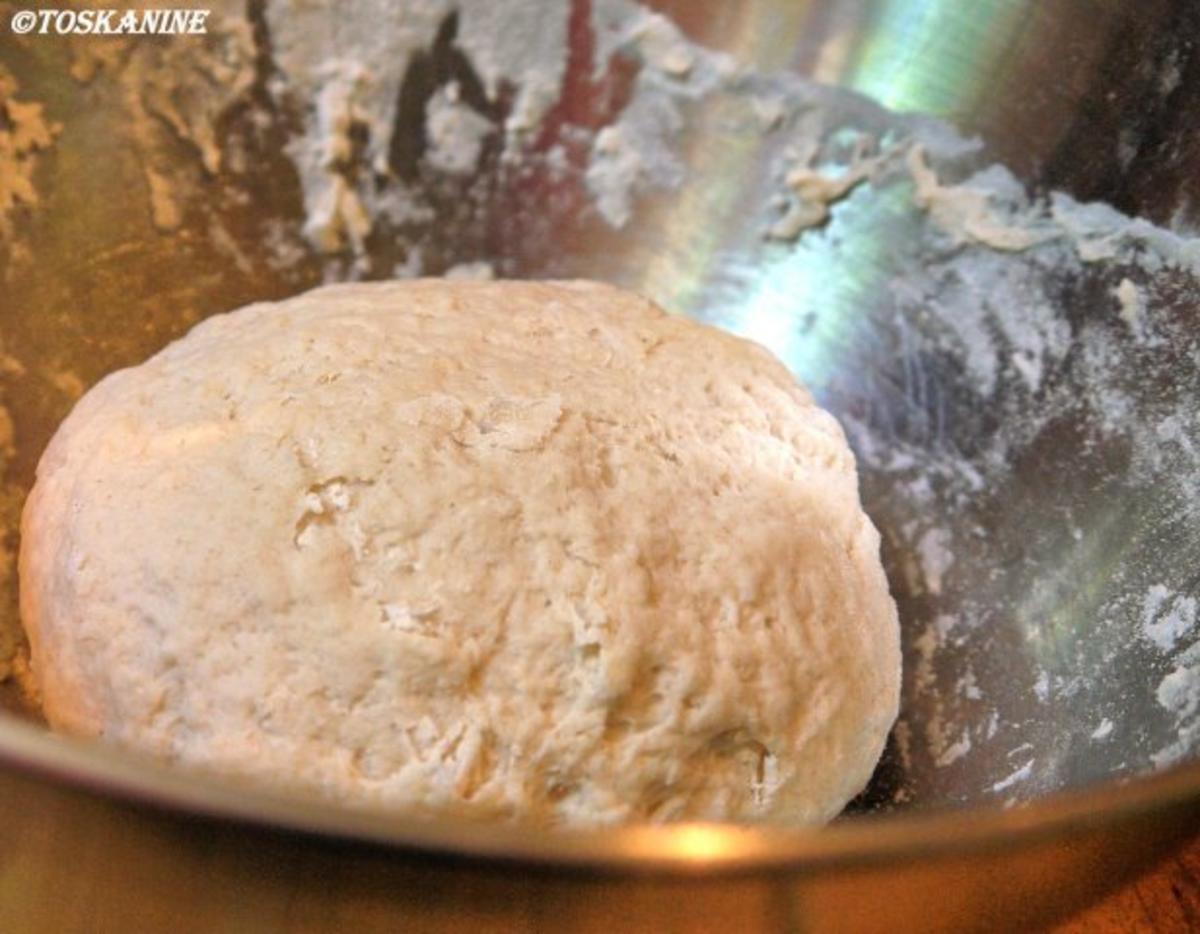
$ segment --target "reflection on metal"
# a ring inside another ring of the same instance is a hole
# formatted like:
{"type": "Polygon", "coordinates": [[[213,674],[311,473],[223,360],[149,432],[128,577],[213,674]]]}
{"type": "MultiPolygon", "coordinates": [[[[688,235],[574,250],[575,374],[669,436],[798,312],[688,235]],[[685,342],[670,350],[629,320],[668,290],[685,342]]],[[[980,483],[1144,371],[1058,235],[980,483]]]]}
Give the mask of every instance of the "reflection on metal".
{"type": "Polygon", "coordinates": [[[1010,0],[981,0],[967,4],[950,0],[881,0],[873,17],[872,29],[862,35],[837,83],[867,95],[892,110],[928,113],[948,117],[970,111],[987,88],[1028,17],[1027,4],[1010,0]]]}
{"type": "Polygon", "coordinates": [[[819,389],[828,385],[843,356],[844,349],[863,339],[855,333],[871,325],[862,315],[864,299],[878,291],[886,283],[891,238],[914,220],[912,205],[902,188],[891,188],[883,192],[859,191],[834,208],[830,224],[803,237],[798,243],[772,247],[764,256],[761,268],[754,270],[753,283],[739,305],[721,314],[721,325],[771,348],[808,384],[819,389]]]}
{"type": "Polygon", "coordinates": [[[682,825],[665,840],[675,856],[684,861],[704,863],[727,858],[738,850],[737,841],[738,832],[724,827],[699,824],[682,825]]]}

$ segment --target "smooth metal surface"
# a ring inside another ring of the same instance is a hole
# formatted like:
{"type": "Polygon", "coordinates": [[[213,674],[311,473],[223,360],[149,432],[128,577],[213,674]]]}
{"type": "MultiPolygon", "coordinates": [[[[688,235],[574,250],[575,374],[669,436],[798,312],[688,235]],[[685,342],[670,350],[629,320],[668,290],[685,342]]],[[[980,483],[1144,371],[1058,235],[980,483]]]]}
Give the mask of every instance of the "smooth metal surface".
{"type": "MultiPolygon", "coordinates": [[[[936,587],[912,554],[930,525],[929,507],[913,505],[911,476],[864,456],[863,497],[885,537],[885,556],[905,627],[907,756],[893,748],[859,809],[895,812],[846,819],[826,831],[624,829],[600,835],[533,835],[511,828],[422,824],[243,793],[46,737],[39,729],[0,717],[0,758],[10,770],[199,812],[437,851],[639,871],[789,870],[816,887],[856,867],[886,866],[971,851],[1016,852],[1048,838],[1121,845],[1132,869],[1196,822],[1200,765],[1191,760],[1151,779],[1152,756],[1178,738],[1181,723],[1158,703],[1155,690],[1180,657],[1155,651],[1141,637],[1143,594],[1160,585],[1180,601],[1199,596],[1200,524],[1170,479],[1200,468],[1200,446],[1164,445],[1158,476],[1133,467],[1128,439],[1106,427],[1107,389],[1121,387],[1131,423],[1179,416],[1194,427],[1200,395],[1200,284],[1186,271],[1090,265],[1059,269],[1050,255],[987,268],[1004,289],[981,323],[1034,303],[1064,324],[1076,349],[1047,360],[1034,390],[1013,358],[1022,348],[1000,343],[996,383],[986,392],[965,376],[967,352],[942,296],[959,273],[958,257],[928,254],[929,225],[904,186],[857,193],[794,244],[767,244],[762,235],[769,174],[781,157],[779,140],[759,131],[729,132],[739,101],[718,95],[691,110],[681,143],[692,178],[681,192],[643,197],[633,225],[618,233],[587,209],[579,155],[567,180],[489,166],[488,184],[462,187],[425,175],[438,222],[404,232],[436,273],[458,261],[487,259],[505,276],[592,276],[637,288],[670,308],[749,333],[779,353],[834,412],[896,449],[932,452],[928,464],[967,463],[994,481],[972,490],[956,476],[929,475],[936,517],[953,545],[953,564],[936,587]],[[1170,339],[1139,346],[1115,315],[1110,290],[1126,275],[1144,288],[1170,339]],[[1116,347],[1111,387],[1080,371],[1085,340],[1116,347]],[[958,759],[921,735],[935,717],[965,730],[972,747],[958,759]],[[931,657],[922,639],[939,618],[963,617],[973,625],[931,657]],[[990,463],[1000,436],[1010,459],[1001,473],[990,463]],[[1065,414],[1048,422],[1041,415],[1052,402],[1065,414]],[[915,300],[896,283],[920,280],[915,300]],[[981,697],[961,690],[968,670],[981,697]],[[1091,738],[1108,721],[1107,742],[1091,738]],[[1010,796],[1030,803],[1005,811],[1010,796]]],[[[762,71],[785,70],[865,94],[890,109],[942,116],[987,143],[979,163],[1004,162],[1033,190],[1059,189],[1187,230],[1200,176],[1194,172],[1200,57],[1185,38],[1200,28],[1200,14],[1188,3],[865,0],[719,4],[657,1],[695,41],[728,51],[762,71]]],[[[284,155],[287,115],[264,130],[246,114],[232,113],[222,129],[243,141],[250,169],[209,179],[177,232],[156,231],[144,200],[142,168],[120,122],[121,89],[100,79],[83,90],[67,76],[69,50],[54,41],[16,45],[4,35],[0,59],[66,128],[45,172],[44,203],[22,232],[37,262],[1,269],[0,340],[26,373],[0,376],[18,441],[7,480],[27,486],[39,453],[71,403],[69,374],[87,386],[117,366],[137,362],[208,314],[301,290],[320,281],[323,261],[310,254],[283,269],[260,249],[269,223],[283,222],[298,240],[301,199],[284,155]]],[[[593,129],[607,118],[608,98],[598,92],[563,111],[593,129]]],[[[372,242],[372,276],[386,276],[400,255],[385,231],[372,242]]],[[[1077,884],[1099,864],[1067,852],[1062,872],[1077,884]]],[[[960,884],[984,886],[992,866],[969,872],[960,884]]],[[[628,68],[614,62],[609,85],[628,83],[628,68]]]]}
{"type": "Polygon", "coordinates": [[[1124,878],[1178,832],[1161,824],[1187,815],[1168,810],[1073,835],[1068,846],[1057,838],[989,848],[974,853],[924,854],[922,858],[861,862],[840,871],[765,872],[682,877],[655,873],[612,873],[438,858],[426,851],[408,852],[356,843],[302,839],[277,830],[251,833],[236,825],[205,821],[112,803],[67,785],[56,787],[17,772],[0,772],[0,795],[13,806],[0,811],[0,826],[10,858],[0,879],[1,915],[13,930],[130,930],[379,931],[702,931],[1001,931],[1026,930],[1076,910],[1103,888],[1124,878]]]}

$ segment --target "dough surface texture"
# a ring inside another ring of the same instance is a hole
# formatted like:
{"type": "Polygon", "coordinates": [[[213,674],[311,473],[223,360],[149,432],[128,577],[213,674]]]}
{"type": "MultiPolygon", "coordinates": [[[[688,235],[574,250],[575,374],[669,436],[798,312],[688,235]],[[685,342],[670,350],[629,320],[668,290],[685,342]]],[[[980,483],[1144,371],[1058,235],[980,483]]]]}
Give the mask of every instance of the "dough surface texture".
{"type": "Polygon", "coordinates": [[[897,712],[900,665],[898,623],[878,554],[880,537],[860,507],[854,459],[837,424],[764,348],[664,312],[638,296],[595,283],[420,281],[335,285],[208,319],[144,364],[108,375],[79,402],[45,452],[23,519],[21,607],[46,718],[56,730],[132,747],[180,764],[280,783],[352,803],[565,825],[688,818],[811,823],[831,819],[868,781],[897,712]]]}

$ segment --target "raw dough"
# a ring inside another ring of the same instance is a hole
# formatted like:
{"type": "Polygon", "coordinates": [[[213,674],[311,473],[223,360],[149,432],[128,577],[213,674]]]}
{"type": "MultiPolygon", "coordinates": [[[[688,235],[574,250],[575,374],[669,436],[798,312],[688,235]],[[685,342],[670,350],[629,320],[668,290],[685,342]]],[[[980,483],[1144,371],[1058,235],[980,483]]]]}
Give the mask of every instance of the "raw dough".
{"type": "Polygon", "coordinates": [[[332,286],[210,319],[142,365],[110,375],[80,401],[45,452],[23,519],[22,612],[47,718],[56,729],[148,751],[178,762],[284,782],[349,801],[566,824],[693,818],[819,822],[833,817],[868,780],[897,711],[900,661],[896,615],[878,556],[878,534],[860,508],[854,460],[840,429],[765,349],[663,312],[642,298],[595,283],[417,281],[332,286]]]}

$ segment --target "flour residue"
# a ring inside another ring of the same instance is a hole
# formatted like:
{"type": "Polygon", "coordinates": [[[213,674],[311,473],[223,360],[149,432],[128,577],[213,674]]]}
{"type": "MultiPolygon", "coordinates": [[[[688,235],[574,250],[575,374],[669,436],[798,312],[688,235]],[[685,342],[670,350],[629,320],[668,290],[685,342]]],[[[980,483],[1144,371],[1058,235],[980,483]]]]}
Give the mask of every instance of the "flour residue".
{"type": "Polygon", "coordinates": [[[994,783],[991,787],[992,793],[999,794],[1007,791],[1019,783],[1027,781],[1032,776],[1035,760],[1031,759],[1002,779],[994,783]]]}
{"type": "Polygon", "coordinates": [[[55,138],[62,130],[61,125],[47,118],[42,103],[23,98],[16,78],[0,64],[0,247],[12,237],[14,220],[22,213],[37,208],[40,198],[35,182],[35,171],[41,158],[52,146],[55,138]]]}
{"type": "MultiPolygon", "coordinates": [[[[36,183],[36,174],[41,160],[52,147],[63,127],[47,117],[43,104],[25,98],[15,77],[0,65],[0,265],[28,255],[15,236],[18,220],[39,206],[41,198],[36,183]]],[[[23,641],[17,621],[16,542],[25,491],[21,485],[12,481],[9,474],[17,443],[16,429],[4,392],[0,388],[0,611],[0,683],[21,669],[20,651],[23,641]]],[[[0,346],[0,378],[6,380],[19,379],[27,373],[24,365],[0,346]]]]}
{"type": "Polygon", "coordinates": [[[972,241],[997,250],[1020,251],[1030,248],[1046,236],[1029,226],[1007,220],[997,210],[992,201],[993,191],[986,185],[967,183],[951,186],[943,185],[928,163],[926,151],[922,145],[916,143],[908,150],[907,165],[915,186],[914,202],[928,212],[936,224],[957,243],[972,241]]]}
{"type": "Polygon", "coordinates": [[[1144,304],[1141,291],[1133,281],[1127,277],[1122,279],[1114,289],[1113,293],[1119,305],[1119,314],[1122,320],[1132,329],[1137,330],[1144,310],[1144,304]]]}
{"type": "Polygon", "coordinates": [[[635,197],[648,191],[677,189],[686,179],[686,171],[677,149],[678,138],[685,126],[684,105],[720,89],[736,75],[736,66],[730,57],[687,43],[677,27],[662,15],[648,11],[630,0],[599,0],[593,6],[592,28],[597,39],[596,62],[606,62],[616,55],[627,55],[641,64],[630,101],[612,124],[601,129],[595,138],[586,175],[588,189],[601,216],[614,227],[623,227],[629,222],[635,197]]]}
{"type": "Polygon", "coordinates": [[[1094,741],[1101,741],[1105,740],[1112,734],[1114,727],[1113,721],[1107,718],[1103,718],[1096,728],[1090,733],[1090,738],[1094,741]]]}
{"type": "Polygon", "coordinates": [[[933,594],[941,594],[943,578],[952,566],[954,559],[950,546],[950,537],[944,528],[933,527],[927,530],[916,542],[916,551],[921,563],[925,587],[933,594]]]}
{"type": "Polygon", "coordinates": [[[1155,584],[1147,592],[1143,601],[1141,621],[1143,636],[1162,651],[1169,652],[1183,636],[1194,630],[1197,617],[1197,602],[1195,598],[1177,593],[1160,584],[1155,584]]]}
{"type": "Polygon", "coordinates": [[[784,213],[767,229],[767,236],[779,240],[793,240],[804,230],[821,225],[829,218],[832,206],[846,198],[855,188],[877,175],[896,150],[871,155],[875,142],[868,134],[858,137],[848,163],[843,166],[826,166],[816,164],[821,147],[817,140],[810,140],[797,156],[795,165],[785,176],[784,180],[793,197],[783,199],[784,213]]]}
{"type": "Polygon", "coordinates": [[[489,99],[498,100],[507,85],[516,90],[504,128],[508,145],[506,155],[516,156],[529,135],[537,130],[543,117],[560,98],[567,59],[566,49],[569,4],[550,4],[496,0],[470,0],[458,6],[462,12],[456,42],[482,80],[489,99]]]}
{"type": "Polygon", "coordinates": [[[405,4],[373,3],[348,17],[342,7],[296,5],[269,1],[265,11],[278,76],[272,87],[276,100],[301,112],[302,130],[287,147],[303,189],[308,239],[318,251],[363,253],[367,237],[383,217],[396,225],[413,222],[420,164],[453,175],[469,174],[478,163],[485,138],[494,129],[492,114],[500,115],[500,92],[508,84],[516,90],[503,130],[506,153],[518,153],[526,136],[558,98],[566,57],[567,4],[537,5],[515,0],[455,2],[432,0],[405,4]],[[481,83],[484,100],[468,101],[461,82],[474,79],[481,83]],[[424,129],[404,123],[408,101],[417,101],[424,129]],[[413,148],[410,142],[424,139],[427,148],[413,148]],[[397,133],[407,138],[397,149],[397,133]]]}
{"type": "Polygon", "coordinates": [[[1200,742],[1200,643],[1195,643],[1179,656],[1173,669],[1160,681],[1156,691],[1156,697],[1162,708],[1170,714],[1178,732],[1178,739],[1154,753],[1152,757],[1154,764],[1159,767],[1171,765],[1190,757],[1200,742]]]}
{"type": "Polygon", "coordinates": [[[443,273],[444,278],[454,280],[467,280],[484,281],[496,279],[496,272],[494,266],[488,261],[473,261],[455,264],[443,273]]]}
{"type": "Polygon", "coordinates": [[[13,420],[4,400],[0,396],[0,531],[0,608],[4,609],[0,621],[0,683],[16,673],[20,665],[19,654],[23,644],[22,634],[16,622],[17,592],[16,559],[16,538],[25,491],[7,477],[12,460],[16,453],[16,435],[13,420]]]}
{"type": "Polygon", "coordinates": [[[228,160],[218,135],[219,123],[235,104],[243,101],[254,80],[254,43],[251,25],[245,20],[242,5],[229,0],[210,2],[206,36],[171,36],[150,42],[136,36],[70,36],[72,59],[70,75],[83,85],[105,77],[119,84],[127,119],[127,131],[137,151],[145,182],[145,198],[152,222],[160,231],[171,232],[183,225],[186,206],[204,180],[216,177],[228,160]],[[177,143],[189,147],[196,156],[196,166],[180,161],[172,149],[177,143]]]}
{"type": "Polygon", "coordinates": [[[459,84],[452,82],[434,93],[426,107],[426,131],[429,142],[427,158],[434,168],[452,175],[469,175],[477,168],[485,139],[495,128],[491,121],[477,113],[462,100],[459,84]]]}

